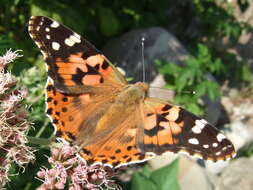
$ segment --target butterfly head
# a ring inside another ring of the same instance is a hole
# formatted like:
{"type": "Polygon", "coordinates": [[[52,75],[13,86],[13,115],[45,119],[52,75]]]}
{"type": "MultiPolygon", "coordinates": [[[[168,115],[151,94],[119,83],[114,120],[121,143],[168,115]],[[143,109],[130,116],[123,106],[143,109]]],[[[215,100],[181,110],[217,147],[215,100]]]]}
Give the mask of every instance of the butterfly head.
{"type": "Polygon", "coordinates": [[[146,94],[148,90],[148,84],[144,82],[138,82],[133,85],[136,86],[140,89],[146,94]]]}
{"type": "Polygon", "coordinates": [[[125,88],[120,94],[117,99],[121,102],[124,102],[125,105],[135,104],[141,102],[139,101],[144,101],[147,95],[148,85],[146,83],[140,82],[136,82],[138,83],[127,85],[125,88]]]}

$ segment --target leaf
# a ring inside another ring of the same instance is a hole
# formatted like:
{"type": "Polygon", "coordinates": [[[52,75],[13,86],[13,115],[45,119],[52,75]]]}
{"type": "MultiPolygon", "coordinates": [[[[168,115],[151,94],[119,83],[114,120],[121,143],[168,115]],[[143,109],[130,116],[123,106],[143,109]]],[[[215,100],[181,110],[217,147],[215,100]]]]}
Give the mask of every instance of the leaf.
{"type": "Polygon", "coordinates": [[[119,26],[120,28],[119,22],[117,18],[114,14],[114,12],[110,9],[102,7],[101,7],[97,10],[99,11],[98,14],[100,22],[100,27],[102,34],[108,37],[112,36],[118,33],[119,31],[119,26]]]}
{"type": "Polygon", "coordinates": [[[193,80],[194,74],[193,75],[194,70],[188,69],[190,70],[187,70],[180,75],[176,82],[178,89],[179,92],[181,92],[185,86],[190,85],[188,82],[193,80]]]}
{"type": "Polygon", "coordinates": [[[39,6],[35,5],[37,4],[32,4],[31,7],[31,15],[39,15],[50,16],[50,13],[47,11],[43,9],[39,6]]]}
{"type": "Polygon", "coordinates": [[[131,182],[131,189],[134,190],[157,190],[157,189],[154,183],[147,177],[140,172],[137,172],[133,174],[131,182]]]}
{"type": "Polygon", "coordinates": [[[164,167],[153,172],[150,177],[155,183],[156,185],[156,189],[163,190],[180,190],[177,178],[178,174],[178,159],[177,159],[170,164],[164,167]]]}
{"type": "Polygon", "coordinates": [[[206,87],[208,95],[211,100],[214,100],[218,98],[219,97],[220,97],[219,85],[217,83],[210,81],[206,81],[206,87]]]}
{"type": "Polygon", "coordinates": [[[242,66],[242,80],[246,81],[250,81],[252,79],[252,75],[250,70],[248,66],[244,64],[242,66]]]}
{"type": "Polygon", "coordinates": [[[131,183],[131,189],[134,190],[179,190],[179,186],[177,178],[178,174],[178,160],[175,160],[175,161],[168,165],[152,172],[151,171],[148,167],[144,167],[143,171],[134,173],[131,183]]]}
{"type": "Polygon", "coordinates": [[[198,84],[195,91],[196,92],[196,96],[199,97],[203,96],[206,92],[207,88],[206,90],[206,86],[205,82],[201,82],[203,83],[198,84]]]}

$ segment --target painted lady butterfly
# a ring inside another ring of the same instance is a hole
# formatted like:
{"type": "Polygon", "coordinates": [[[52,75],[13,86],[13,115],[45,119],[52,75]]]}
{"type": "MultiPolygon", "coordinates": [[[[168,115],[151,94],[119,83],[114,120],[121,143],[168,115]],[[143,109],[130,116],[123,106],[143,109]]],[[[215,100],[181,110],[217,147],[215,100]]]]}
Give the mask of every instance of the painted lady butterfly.
{"type": "Polygon", "coordinates": [[[169,104],[167,101],[155,98],[146,97],[148,88],[147,83],[139,82],[130,85],[123,76],[107,58],[102,54],[90,43],[71,30],[55,21],[43,16],[31,16],[29,23],[29,31],[30,35],[40,49],[44,57],[48,70],[48,80],[46,90],[47,113],[57,131],[56,135],[61,138],[80,148],[80,156],[93,163],[98,163],[110,166],[117,167],[128,164],[142,162],[167,152],[180,152],[197,156],[205,160],[219,161],[228,160],[235,156],[234,148],[231,142],[221,133],[203,119],[199,118],[180,107],[169,104]]]}

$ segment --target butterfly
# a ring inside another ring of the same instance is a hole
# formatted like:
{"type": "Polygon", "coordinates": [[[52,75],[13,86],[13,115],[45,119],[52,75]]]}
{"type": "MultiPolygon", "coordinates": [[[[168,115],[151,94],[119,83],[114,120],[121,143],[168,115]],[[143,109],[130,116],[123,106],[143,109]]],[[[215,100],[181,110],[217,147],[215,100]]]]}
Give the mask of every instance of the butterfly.
{"type": "Polygon", "coordinates": [[[219,161],[223,161],[228,160],[235,156],[235,151],[233,145],[221,132],[206,121],[196,116],[182,108],[171,104],[167,101],[162,99],[147,97],[148,85],[143,82],[138,82],[134,84],[129,84],[125,78],[109,60],[90,43],[79,35],[63,25],[52,19],[42,16],[32,16],[29,21],[29,33],[31,37],[36,43],[44,57],[48,72],[48,78],[46,88],[46,94],[47,114],[51,120],[56,130],[56,136],[70,143],[71,145],[79,147],[79,155],[88,162],[94,164],[101,164],[116,168],[124,165],[146,161],[158,155],[170,152],[177,153],[181,152],[190,155],[196,156],[204,160],[219,161]]]}

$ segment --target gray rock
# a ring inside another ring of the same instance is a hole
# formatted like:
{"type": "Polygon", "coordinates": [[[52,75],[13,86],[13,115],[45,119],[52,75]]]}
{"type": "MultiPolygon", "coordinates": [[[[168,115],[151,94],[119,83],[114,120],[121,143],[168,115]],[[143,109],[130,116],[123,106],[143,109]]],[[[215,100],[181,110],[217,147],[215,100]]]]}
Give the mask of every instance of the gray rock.
{"type": "Polygon", "coordinates": [[[118,38],[111,41],[102,49],[104,54],[115,64],[123,68],[127,73],[127,77],[133,77],[135,81],[142,81],[143,79],[142,72],[143,74],[142,63],[142,49],[141,45],[143,36],[145,39],[144,56],[145,60],[146,74],[146,78],[147,82],[151,82],[155,78],[158,73],[156,66],[153,64],[156,59],[168,61],[182,64],[182,62],[188,55],[186,50],[179,42],[176,38],[164,29],[159,27],[151,27],[151,28],[140,30],[134,30],[125,34],[118,38]]]}
{"type": "Polygon", "coordinates": [[[251,134],[249,129],[242,121],[238,120],[239,121],[233,121],[229,126],[231,130],[226,134],[231,141],[232,141],[234,145],[236,150],[238,150],[242,149],[242,148],[247,146],[253,139],[253,135],[251,134]]]}
{"type": "Polygon", "coordinates": [[[180,160],[179,180],[180,188],[182,190],[211,190],[213,189],[213,185],[212,184],[209,180],[204,169],[205,168],[200,167],[197,163],[187,158],[182,156],[180,160]]]}
{"type": "Polygon", "coordinates": [[[215,190],[252,190],[253,188],[253,158],[240,158],[238,159],[233,161],[224,171],[219,178],[216,184],[215,190]]]}

